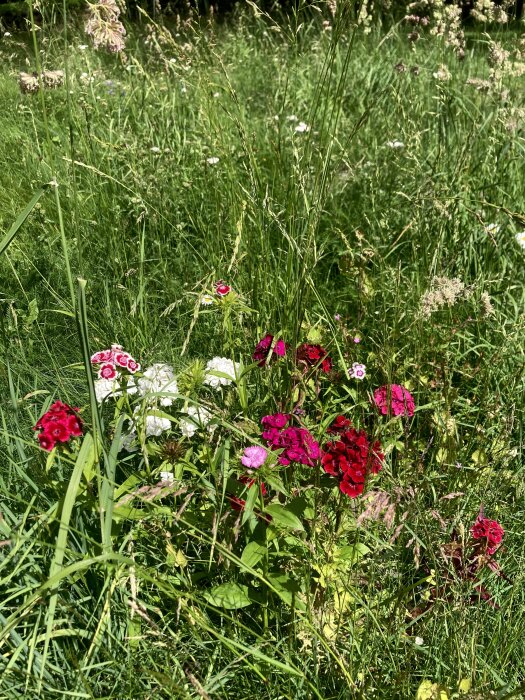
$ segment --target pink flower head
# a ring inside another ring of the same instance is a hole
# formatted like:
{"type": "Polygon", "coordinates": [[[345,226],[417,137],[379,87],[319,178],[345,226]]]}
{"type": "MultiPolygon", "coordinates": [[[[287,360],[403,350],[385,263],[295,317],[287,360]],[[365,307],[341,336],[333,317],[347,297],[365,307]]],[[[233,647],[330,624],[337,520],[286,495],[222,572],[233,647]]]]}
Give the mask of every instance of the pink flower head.
{"type": "Polygon", "coordinates": [[[392,414],[395,416],[403,415],[414,416],[415,406],[414,399],[410,393],[405,387],[395,384],[382,386],[374,391],[374,402],[383,415],[392,414]]]}
{"type": "Polygon", "coordinates": [[[484,540],[486,543],[486,550],[488,554],[492,554],[496,551],[504,536],[504,529],[497,521],[486,518],[481,511],[477,518],[470,531],[474,540],[484,540]]]}
{"type": "Polygon", "coordinates": [[[265,448],[261,446],[253,445],[255,446],[250,446],[245,449],[242,457],[241,458],[241,463],[246,467],[252,469],[257,469],[261,467],[266,460],[267,456],[267,452],[265,448]]]}
{"type": "Polygon", "coordinates": [[[221,280],[220,281],[216,283],[215,288],[216,294],[222,297],[222,296],[226,296],[231,291],[231,287],[225,283],[221,280]]]}
{"type": "Polygon", "coordinates": [[[353,363],[351,369],[347,372],[349,373],[349,377],[354,379],[361,380],[365,378],[366,374],[366,366],[361,363],[353,363]]]}
{"type": "MultiPolygon", "coordinates": [[[[266,334],[258,343],[252,355],[252,359],[258,362],[260,367],[265,366],[269,356],[274,337],[272,334],[266,334]]],[[[286,355],[286,345],[283,338],[278,339],[273,348],[272,353],[277,356],[282,357],[286,355]]]]}
{"type": "Polygon", "coordinates": [[[130,373],[134,374],[136,372],[140,370],[140,364],[130,357],[128,361],[127,368],[128,369],[130,373]]]}
{"type": "Polygon", "coordinates": [[[113,354],[111,350],[103,350],[97,352],[92,355],[90,359],[92,364],[100,364],[112,361],[112,356],[113,354]]]}
{"type": "Polygon", "coordinates": [[[280,464],[286,466],[292,462],[296,462],[311,466],[320,458],[320,449],[318,444],[307,429],[293,426],[285,427],[290,419],[290,414],[280,413],[264,417],[261,421],[264,429],[262,436],[272,450],[281,450],[278,460],[280,464]]]}
{"type": "Polygon", "coordinates": [[[262,426],[265,428],[274,428],[281,429],[285,427],[288,422],[290,418],[289,414],[278,413],[276,414],[266,416],[261,419],[262,426]]]}
{"type": "Polygon", "coordinates": [[[111,379],[116,379],[117,373],[115,366],[111,363],[104,363],[100,368],[98,374],[99,378],[112,380],[111,379]]]}
{"type": "Polygon", "coordinates": [[[114,361],[116,365],[122,368],[128,368],[128,362],[133,359],[129,353],[125,352],[119,352],[121,351],[115,353],[114,357],[114,361]]]}

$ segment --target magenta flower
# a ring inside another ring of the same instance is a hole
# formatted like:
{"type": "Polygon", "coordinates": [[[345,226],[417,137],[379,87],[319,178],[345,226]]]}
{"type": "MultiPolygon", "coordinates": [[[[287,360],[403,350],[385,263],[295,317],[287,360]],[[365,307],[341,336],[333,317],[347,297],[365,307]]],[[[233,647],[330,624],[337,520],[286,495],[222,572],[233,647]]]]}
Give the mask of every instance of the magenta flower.
{"type": "Polygon", "coordinates": [[[241,459],[241,463],[246,467],[252,469],[258,469],[263,465],[267,457],[267,452],[265,448],[261,446],[255,445],[246,448],[241,459]]]}
{"type": "Polygon", "coordinates": [[[383,415],[391,414],[395,416],[404,415],[413,416],[415,411],[415,403],[413,398],[409,391],[404,387],[396,384],[386,385],[379,388],[374,391],[374,402],[383,415]]]}
{"type": "Polygon", "coordinates": [[[319,445],[307,429],[293,426],[285,427],[291,416],[286,414],[280,413],[264,417],[261,422],[265,429],[261,436],[272,450],[282,450],[278,460],[281,465],[286,466],[292,462],[297,462],[305,465],[312,466],[318,461],[321,455],[319,445]]]}
{"type": "MultiPolygon", "coordinates": [[[[266,334],[258,343],[252,355],[252,359],[258,362],[261,367],[265,365],[269,356],[274,336],[270,334],[266,334]]],[[[283,339],[281,337],[275,344],[273,348],[273,354],[280,357],[286,356],[286,345],[283,339]]]]}

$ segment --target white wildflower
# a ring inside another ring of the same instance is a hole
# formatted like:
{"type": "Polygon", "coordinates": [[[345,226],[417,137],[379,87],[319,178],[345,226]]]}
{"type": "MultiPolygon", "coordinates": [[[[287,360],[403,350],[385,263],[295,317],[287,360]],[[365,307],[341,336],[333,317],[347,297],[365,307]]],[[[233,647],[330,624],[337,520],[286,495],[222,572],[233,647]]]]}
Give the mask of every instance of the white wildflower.
{"type": "Polygon", "coordinates": [[[485,225],[485,232],[489,234],[497,234],[501,231],[501,226],[497,224],[493,223],[492,223],[485,225]]]}
{"type": "MultiPolygon", "coordinates": [[[[173,367],[162,363],[156,363],[145,370],[143,375],[138,381],[138,389],[141,396],[146,396],[150,394],[165,393],[178,394],[178,386],[174,376],[173,367]]],[[[153,400],[157,398],[161,406],[171,406],[173,402],[173,397],[167,396],[161,397],[151,397],[153,400]]]]}
{"type": "Polygon", "coordinates": [[[307,132],[311,129],[310,128],[307,124],[303,122],[299,122],[299,124],[295,127],[295,131],[299,133],[303,133],[307,132]]]}
{"type": "Polygon", "coordinates": [[[214,302],[214,297],[208,294],[206,294],[202,296],[200,301],[201,305],[208,306],[213,304],[214,302]]]}
{"type": "Polygon", "coordinates": [[[515,238],[517,242],[520,246],[521,248],[525,249],[525,231],[521,231],[521,232],[516,233],[515,238]]]}
{"type": "Polygon", "coordinates": [[[291,122],[296,122],[298,121],[298,117],[295,115],[294,114],[287,116],[286,119],[291,122]]]}
{"type": "Polygon", "coordinates": [[[210,421],[212,417],[209,411],[201,407],[189,406],[185,412],[188,417],[180,419],[180,429],[183,435],[189,438],[193,436],[197,430],[197,429],[206,427],[210,421]]]}
{"type": "Polygon", "coordinates": [[[405,147],[404,143],[398,140],[394,140],[392,141],[388,141],[386,145],[391,148],[394,149],[401,149],[405,147]]]}
{"type": "Polygon", "coordinates": [[[203,383],[214,388],[230,385],[235,379],[239,372],[239,363],[234,363],[231,359],[220,357],[215,357],[206,364],[206,375],[203,383]],[[228,375],[226,376],[218,376],[220,375],[228,375]]]}
{"type": "Polygon", "coordinates": [[[165,483],[173,483],[174,481],[174,473],[172,472],[166,471],[162,471],[160,474],[160,480],[165,483]]]}
{"type": "Polygon", "coordinates": [[[424,642],[423,638],[416,636],[414,641],[416,645],[421,646],[425,643],[424,642]]]}
{"type": "Polygon", "coordinates": [[[160,153],[161,151],[160,147],[154,146],[150,148],[150,151],[153,153],[160,153]]]}
{"type": "MultiPolygon", "coordinates": [[[[107,397],[116,398],[122,395],[121,384],[122,378],[118,377],[115,379],[108,379],[100,378],[95,380],[94,384],[96,399],[98,403],[102,403],[107,397]]],[[[138,391],[133,377],[127,377],[127,382],[126,393],[130,394],[134,394],[138,391]]]]}
{"type": "Polygon", "coordinates": [[[206,162],[210,165],[215,165],[219,162],[219,158],[217,157],[210,157],[206,159],[206,162]]]}

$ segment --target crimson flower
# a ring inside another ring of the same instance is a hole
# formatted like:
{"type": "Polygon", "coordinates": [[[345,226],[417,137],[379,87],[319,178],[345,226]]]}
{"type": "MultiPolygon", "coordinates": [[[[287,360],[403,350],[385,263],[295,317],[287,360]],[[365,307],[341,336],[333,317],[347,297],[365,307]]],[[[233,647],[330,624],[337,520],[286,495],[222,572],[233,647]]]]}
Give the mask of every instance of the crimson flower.
{"type": "Polygon", "coordinates": [[[78,409],[72,407],[58,400],[49,409],[35,424],[34,429],[39,431],[38,439],[41,447],[49,452],[55,447],[56,443],[66,443],[73,437],[82,436],[82,421],[77,413],[78,409]]]}
{"type": "Polygon", "coordinates": [[[321,463],[325,472],[339,479],[339,487],[341,491],[353,499],[363,492],[366,479],[369,473],[378,473],[381,469],[384,458],[379,440],[371,443],[365,431],[348,427],[349,421],[343,416],[338,416],[328,431],[333,434],[337,434],[338,438],[327,443],[322,454],[321,463]]]}
{"type": "Polygon", "coordinates": [[[327,352],[321,345],[304,343],[296,350],[296,359],[297,363],[303,365],[306,370],[313,367],[318,368],[324,373],[327,373],[331,371],[333,363],[327,352]]]}
{"type": "Polygon", "coordinates": [[[484,516],[482,510],[470,530],[473,539],[483,541],[486,546],[486,552],[490,555],[494,554],[501,542],[505,533],[503,528],[497,521],[488,519],[484,516]]]}

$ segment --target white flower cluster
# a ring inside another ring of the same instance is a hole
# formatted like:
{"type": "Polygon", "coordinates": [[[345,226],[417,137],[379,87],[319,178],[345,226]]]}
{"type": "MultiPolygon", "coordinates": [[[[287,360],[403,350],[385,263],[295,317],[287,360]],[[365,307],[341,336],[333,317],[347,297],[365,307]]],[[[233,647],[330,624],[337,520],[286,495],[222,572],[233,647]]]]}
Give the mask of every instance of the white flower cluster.
{"type": "MultiPolygon", "coordinates": [[[[194,435],[197,429],[207,427],[212,417],[211,413],[202,407],[189,406],[184,412],[189,417],[180,419],[180,429],[183,435],[184,436],[190,438],[194,435]]],[[[208,427],[209,432],[212,428],[208,427]]]]}
{"type": "Polygon", "coordinates": [[[215,357],[207,363],[204,384],[211,386],[213,388],[217,389],[223,386],[227,386],[231,384],[239,374],[239,363],[234,363],[231,359],[220,357],[215,357]]]}
{"type": "MultiPolygon", "coordinates": [[[[168,365],[160,363],[156,363],[145,370],[143,375],[138,381],[138,390],[140,395],[145,397],[151,394],[158,394],[162,393],[171,394],[178,394],[178,386],[174,376],[173,368],[168,365]]],[[[161,406],[171,406],[173,402],[173,397],[169,396],[163,396],[161,397],[150,397],[150,401],[158,402],[161,406]]]]}
{"type": "Polygon", "coordinates": [[[122,392],[121,387],[121,381],[127,381],[126,393],[131,394],[137,393],[137,387],[134,377],[124,377],[109,379],[99,378],[94,381],[94,384],[96,399],[98,403],[102,403],[106,398],[110,397],[115,398],[121,396],[122,392]]]}

